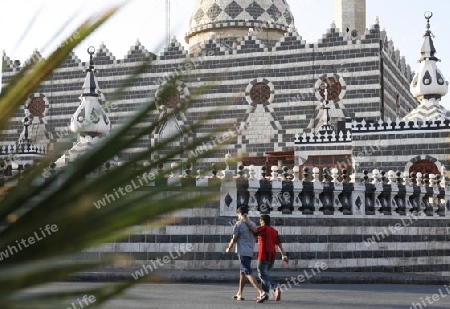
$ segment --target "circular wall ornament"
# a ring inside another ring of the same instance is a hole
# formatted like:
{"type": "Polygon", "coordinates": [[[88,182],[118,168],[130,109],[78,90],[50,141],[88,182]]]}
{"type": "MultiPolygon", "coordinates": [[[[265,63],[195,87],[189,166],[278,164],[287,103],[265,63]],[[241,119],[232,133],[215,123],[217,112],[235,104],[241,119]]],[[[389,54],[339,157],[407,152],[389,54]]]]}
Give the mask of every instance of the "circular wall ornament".
{"type": "Polygon", "coordinates": [[[44,113],[46,108],[44,99],[40,97],[33,97],[29,102],[27,106],[27,107],[29,111],[32,116],[42,116],[44,113]]]}
{"type": "Polygon", "coordinates": [[[47,98],[44,94],[40,93],[32,93],[34,94],[30,94],[24,105],[25,115],[27,116],[43,118],[47,113],[49,109],[49,102],[47,98]]]}
{"type": "Polygon", "coordinates": [[[174,108],[176,106],[180,103],[180,97],[181,99],[180,91],[177,89],[173,90],[164,101],[166,107],[170,108],[174,108]]]}
{"type": "Polygon", "coordinates": [[[245,97],[247,102],[251,105],[255,107],[259,104],[266,106],[273,102],[275,92],[273,83],[268,80],[264,78],[259,78],[251,81],[247,86],[245,92],[245,97]]]}
{"type": "Polygon", "coordinates": [[[189,90],[187,86],[181,81],[177,81],[177,87],[165,98],[161,98],[161,93],[167,85],[166,83],[163,83],[155,93],[156,104],[157,108],[161,111],[168,108],[173,108],[177,106],[180,102],[186,99],[190,95],[189,90]]]}
{"type": "Polygon", "coordinates": [[[270,97],[270,87],[266,84],[261,82],[254,85],[253,86],[250,90],[250,97],[252,101],[259,104],[259,103],[263,103],[267,101],[270,97]]]}
{"type": "Polygon", "coordinates": [[[339,81],[339,80],[334,77],[328,77],[330,78],[323,79],[322,82],[321,86],[319,88],[319,93],[321,97],[325,99],[328,100],[334,100],[338,99],[340,94],[342,90],[342,86],[339,81]],[[327,93],[327,97],[325,98],[325,89],[327,93]]]}
{"type": "Polygon", "coordinates": [[[322,101],[326,100],[336,102],[340,101],[344,97],[346,90],[346,83],[340,75],[336,74],[324,74],[318,78],[315,84],[315,95],[318,101],[322,101]],[[325,98],[325,89],[327,93],[327,98],[325,98]]]}
{"type": "Polygon", "coordinates": [[[22,133],[20,135],[20,140],[25,139],[30,139],[33,143],[38,142],[47,142],[53,139],[53,131],[48,125],[47,115],[50,109],[50,104],[48,98],[42,93],[31,93],[28,97],[23,106],[25,116],[22,121],[23,127],[22,133]]]}

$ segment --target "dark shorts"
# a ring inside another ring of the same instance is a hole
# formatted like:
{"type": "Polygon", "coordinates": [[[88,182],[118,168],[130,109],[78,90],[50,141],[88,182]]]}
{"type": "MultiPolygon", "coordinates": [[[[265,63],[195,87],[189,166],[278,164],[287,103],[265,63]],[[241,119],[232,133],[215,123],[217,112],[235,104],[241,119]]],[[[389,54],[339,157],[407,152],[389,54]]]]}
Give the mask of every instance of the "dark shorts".
{"type": "Polygon", "coordinates": [[[240,264],[240,272],[242,272],[246,275],[248,275],[252,274],[251,263],[252,257],[246,256],[239,256],[240,264]]]}

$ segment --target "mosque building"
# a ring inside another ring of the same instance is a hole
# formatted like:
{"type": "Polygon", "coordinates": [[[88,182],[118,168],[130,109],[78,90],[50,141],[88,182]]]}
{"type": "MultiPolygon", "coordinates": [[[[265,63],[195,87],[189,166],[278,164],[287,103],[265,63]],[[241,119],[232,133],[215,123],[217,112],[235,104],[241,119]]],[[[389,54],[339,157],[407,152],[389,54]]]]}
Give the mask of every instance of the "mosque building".
{"type": "MultiPolygon", "coordinates": [[[[170,266],[177,269],[230,269],[238,267],[235,259],[223,256],[223,244],[229,240],[229,217],[234,218],[237,206],[248,205],[253,216],[263,210],[264,200],[272,200],[270,213],[281,226],[285,245],[292,263],[288,267],[293,269],[312,268],[317,261],[324,261],[330,270],[347,271],[429,272],[450,270],[447,220],[450,215],[450,191],[448,187],[450,112],[440,105],[440,100],[448,92],[448,84],[438,66],[432,31],[432,15],[427,12],[422,49],[418,51],[419,65],[415,74],[377,21],[367,26],[365,0],[335,0],[335,20],[316,43],[305,42],[297,30],[287,0],[198,0],[192,11],[189,28],[184,39],[190,45],[187,51],[177,38],[173,38],[159,55],[152,54],[138,41],[123,59],[116,59],[105,45],[89,49],[89,62],[84,62],[72,53],[26,101],[0,136],[0,158],[4,162],[0,170],[5,177],[46,155],[59,143],[70,141],[71,132],[78,134],[77,141],[53,164],[61,169],[150,100],[159,98],[159,93],[173,74],[181,76],[175,92],[163,102],[157,100],[158,109],[141,124],[144,128],[157,119],[166,119],[163,124],[151,131],[135,146],[107,164],[117,164],[131,154],[163,141],[193,124],[206,113],[222,106],[219,114],[172,143],[170,147],[180,148],[187,142],[203,137],[216,127],[225,124],[236,140],[223,146],[218,152],[198,161],[193,169],[221,162],[227,154],[240,156],[240,172],[248,166],[250,177],[222,178],[220,200],[191,211],[177,222],[177,229],[164,228],[120,240],[131,246],[109,246],[123,250],[140,265],[162,252],[162,247],[188,242],[196,243],[198,249],[195,255],[185,255],[170,266]],[[153,61],[121,96],[109,103],[108,98],[150,56],[153,61]],[[402,236],[376,233],[377,228],[398,223],[398,216],[407,216],[411,223],[402,227],[402,236]],[[201,86],[209,85],[208,92],[193,97],[189,107],[175,114],[170,113],[201,86]],[[285,202],[275,199],[281,192],[290,194],[285,202]],[[261,171],[273,174],[270,179],[258,178],[261,171]],[[292,169],[293,179],[287,177],[287,169],[292,169]],[[421,209],[426,218],[416,217],[421,209]],[[90,120],[88,127],[81,125],[86,119],[90,120]]],[[[3,86],[21,70],[7,55],[3,55],[3,86]]],[[[202,151],[197,149],[180,155],[176,160],[181,163],[202,151]]],[[[89,251],[90,256],[108,257],[107,247],[89,251]]],[[[163,153],[153,153],[149,160],[158,159],[163,153]]]]}
{"type": "MultiPolygon", "coordinates": [[[[173,143],[172,147],[179,147],[188,140],[203,136],[218,124],[228,124],[228,130],[234,133],[237,141],[223,147],[216,155],[200,161],[198,165],[210,165],[228,153],[239,155],[244,166],[281,165],[335,166],[340,164],[353,171],[355,167],[355,158],[368,141],[356,141],[359,134],[351,134],[350,126],[360,121],[378,128],[377,122],[422,116],[425,109],[446,113],[438,103],[441,96],[446,93],[447,83],[435,65],[436,59],[430,29],[426,31],[420,70],[413,81],[413,72],[377,21],[370,26],[366,25],[365,1],[342,0],[336,2],[335,20],[320,40],[314,43],[305,42],[295,27],[294,18],[286,1],[259,0],[255,1],[198,1],[192,11],[189,28],[184,39],[189,45],[188,51],[174,37],[159,56],[153,55],[138,42],[132,46],[124,59],[116,59],[103,44],[93,54],[97,72],[99,98],[105,100],[147,56],[154,56],[154,60],[123,96],[114,102],[116,108],[106,110],[113,127],[151,98],[155,98],[172,73],[188,71],[179,82],[176,93],[159,105],[159,114],[155,113],[149,121],[163,116],[191,94],[194,89],[219,79],[220,83],[213,83],[209,92],[195,98],[188,110],[168,117],[163,125],[150,132],[137,148],[129,149],[129,153],[138,152],[139,148],[155,144],[190,125],[221,102],[227,102],[218,118],[209,120],[195,132],[173,143]],[[325,126],[339,134],[345,134],[346,143],[312,145],[308,136],[320,134],[325,126]],[[430,85],[421,84],[427,74],[430,85]],[[436,94],[423,94],[425,87],[427,92],[435,90],[436,94]],[[435,97],[433,103],[429,100],[430,95],[435,97]],[[422,105],[418,99],[427,100],[422,105]]],[[[24,103],[22,111],[13,118],[9,129],[1,134],[0,155],[5,156],[15,151],[29,151],[24,156],[43,155],[57,143],[67,140],[72,116],[79,106],[78,97],[84,67],[89,66],[72,53],[68,58],[24,103]]],[[[384,162],[377,146],[376,151],[365,151],[364,159],[381,169],[391,167],[392,160],[384,162]]],[[[7,83],[19,70],[8,56],[4,55],[3,83],[7,83]]],[[[403,171],[421,153],[401,158],[395,168],[403,171]]],[[[427,159],[444,164],[443,152],[427,159]]],[[[182,161],[196,154],[198,150],[183,154],[177,160],[182,161]]],[[[389,148],[390,156],[403,154],[399,146],[398,152],[389,148]]]]}
{"type": "MultiPolygon", "coordinates": [[[[420,60],[421,65],[415,76],[378,22],[366,27],[365,1],[338,0],[335,4],[335,21],[317,43],[306,43],[295,29],[294,18],[286,1],[261,1],[198,1],[193,10],[185,40],[189,45],[188,51],[174,38],[131,87],[114,104],[114,110],[106,106],[109,126],[117,125],[131,113],[152,98],[158,98],[158,92],[174,73],[191,70],[180,80],[176,92],[165,102],[158,102],[159,114],[152,117],[166,117],[165,123],[148,134],[148,138],[141,141],[142,147],[156,144],[191,125],[207,111],[214,109],[221,102],[225,102],[220,116],[208,121],[195,132],[173,143],[171,147],[178,147],[188,140],[203,136],[214,126],[226,123],[237,141],[223,147],[216,155],[199,161],[198,165],[209,165],[216,162],[227,153],[238,155],[245,166],[279,165],[294,166],[344,167],[354,173],[366,168],[392,169],[409,172],[412,165],[414,171],[439,173],[447,160],[445,136],[439,141],[435,154],[426,154],[420,148],[428,149],[427,140],[417,143],[419,137],[398,143],[398,130],[389,134],[390,140],[380,140],[379,128],[388,129],[382,122],[389,121],[389,126],[398,129],[400,121],[419,119],[415,124],[423,129],[422,120],[448,120],[449,113],[439,103],[441,97],[447,93],[447,83],[436,65],[437,60],[428,18],[420,60]],[[208,93],[196,97],[188,110],[168,117],[166,115],[194,90],[213,80],[220,80],[212,84],[208,93]]],[[[17,150],[30,159],[45,154],[57,143],[67,140],[74,112],[81,107],[76,99],[85,64],[75,54],[71,55],[34,94],[30,94],[21,111],[12,120],[10,129],[2,133],[0,155],[5,156],[17,150]]],[[[103,44],[91,57],[100,71],[97,75],[101,88],[96,89],[102,103],[144,59],[153,55],[137,42],[123,59],[116,59],[103,44]]],[[[5,54],[4,84],[11,79],[19,69],[5,54]]],[[[203,151],[201,147],[180,156],[177,160],[182,161],[203,151]]],[[[217,144],[217,139],[205,144],[203,148],[217,144]]],[[[107,132],[96,132],[97,137],[107,132]]]]}

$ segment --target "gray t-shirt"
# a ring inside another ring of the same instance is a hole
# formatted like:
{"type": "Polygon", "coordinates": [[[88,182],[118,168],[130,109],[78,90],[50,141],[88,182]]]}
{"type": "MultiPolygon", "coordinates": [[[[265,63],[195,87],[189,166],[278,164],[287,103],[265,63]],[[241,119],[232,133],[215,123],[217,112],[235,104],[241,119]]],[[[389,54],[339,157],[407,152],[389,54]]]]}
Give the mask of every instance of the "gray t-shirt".
{"type": "MultiPolygon", "coordinates": [[[[245,223],[241,221],[237,221],[234,227],[233,231],[233,235],[237,235],[236,253],[241,256],[248,256],[253,257],[254,246],[256,241],[254,236],[252,232],[245,223]]],[[[256,225],[253,221],[249,220],[251,225],[256,226],[256,225]]]]}

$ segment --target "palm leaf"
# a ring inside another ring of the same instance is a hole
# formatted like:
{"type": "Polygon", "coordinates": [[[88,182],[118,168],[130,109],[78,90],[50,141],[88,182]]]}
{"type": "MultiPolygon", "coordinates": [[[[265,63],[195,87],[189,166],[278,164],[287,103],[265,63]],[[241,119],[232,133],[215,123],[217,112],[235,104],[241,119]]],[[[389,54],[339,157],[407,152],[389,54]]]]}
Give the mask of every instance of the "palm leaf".
{"type": "MultiPolygon", "coordinates": [[[[207,136],[197,139],[183,148],[173,150],[146,166],[141,163],[152,154],[164,148],[182,135],[196,129],[205,120],[215,116],[215,112],[209,113],[182,132],[153,147],[149,147],[133,155],[123,164],[105,171],[94,177],[90,177],[92,171],[103,171],[104,163],[134,145],[151,130],[161,125],[164,119],[157,119],[144,129],[138,125],[156,109],[155,100],[149,100],[141,109],[114,130],[102,141],[87,151],[71,164],[43,180],[41,176],[60,155],[64,145],[18,178],[18,184],[0,194],[0,218],[3,222],[0,229],[0,254],[6,252],[11,253],[0,262],[0,302],[3,308],[62,308],[81,291],[24,294],[24,289],[57,280],[62,280],[77,272],[111,263],[121,258],[119,254],[110,260],[86,262],[77,260],[75,256],[84,250],[123,237],[143,224],[161,224],[161,215],[183,208],[193,208],[216,196],[219,190],[206,190],[201,193],[187,188],[171,192],[171,203],[160,199],[161,188],[141,184],[140,190],[116,199],[103,207],[96,207],[95,203],[118,188],[129,184],[154,168],[189,150],[194,149],[225,128],[219,126],[207,136]],[[41,239],[23,248],[19,246],[20,241],[34,235],[41,235],[41,239]],[[46,233],[45,226],[57,229],[46,233]]],[[[34,91],[68,55],[73,48],[117,11],[120,7],[115,7],[94,18],[89,19],[77,29],[77,36],[67,41],[46,59],[31,59],[4,89],[0,97],[0,131],[8,126],[8,121],[30,93],[34,91]]],[[[139,281],[130,279],[128,283],[85,290],[80,293],[94,295],[97,301],[89,306],[95,307],[139,281]]],[[[151,62],[151,56],[124,83],[113,96],[118,97],[151,62]]],[[[161,91],[163,101],[173,91],[180,76],[174,76],[161,91]]],[[[170,113],[174,114],[188,107],[193,98],[189,98],[170,113]]],[[[212,149],[197,157],[188,159],[184,164],[190,164],[217,149],[212,149]]],[[[156,175],[153,180],[157,181],[171,170],[167,170],[162,174],[156,175]]],[[[197,89],[196,93],[207,92],[208,86],[197,89]]]]}
{"type": "Polygon", "coordinates": [[[47,58],[42,60],[31,58],[22,70],[9,82],[0,95],[0,130],[3,130],[7,125],[9,120],[20,105],[26,100],[27,96],[35,90],[46,77],[67,58],[68,54],[82,41],[89,35],[99,27],[115,13],[119,10],[120,6],[116,6],[98,15],[86,20],[83,24],[78,27],[74,34],[67,38],[61,46],[47,58]]]}

